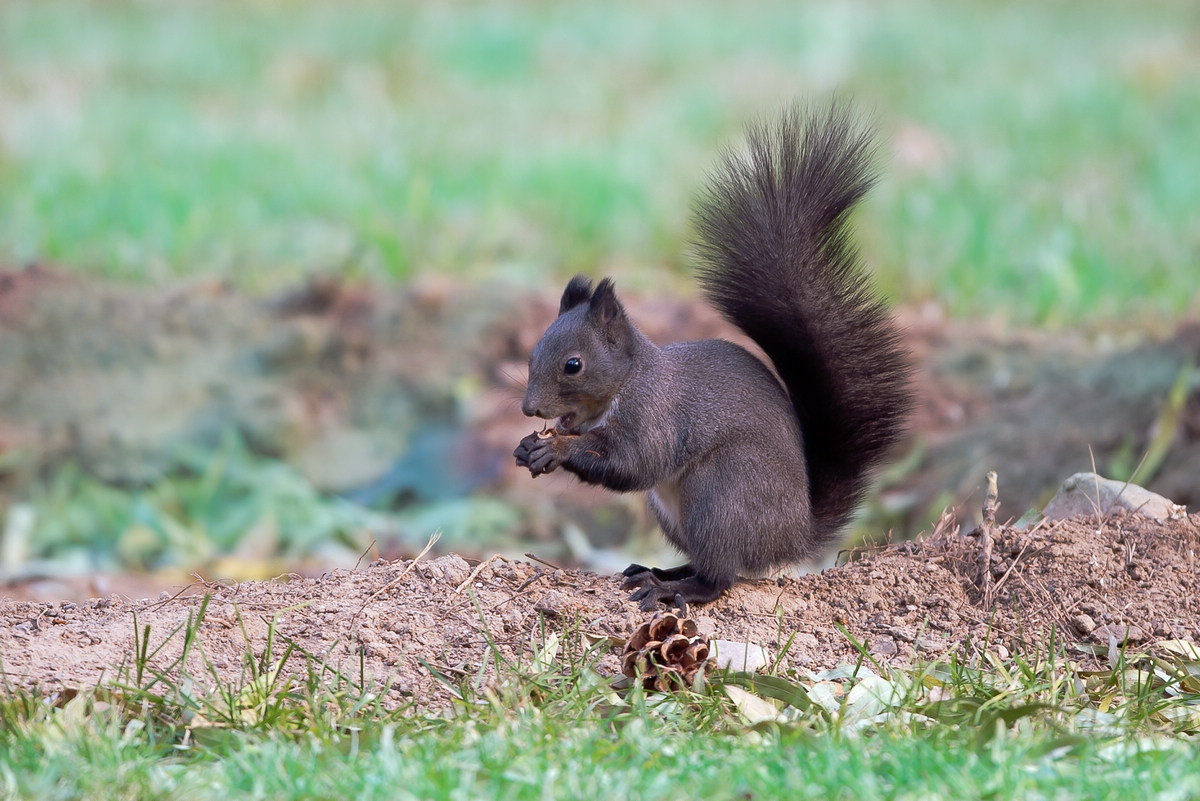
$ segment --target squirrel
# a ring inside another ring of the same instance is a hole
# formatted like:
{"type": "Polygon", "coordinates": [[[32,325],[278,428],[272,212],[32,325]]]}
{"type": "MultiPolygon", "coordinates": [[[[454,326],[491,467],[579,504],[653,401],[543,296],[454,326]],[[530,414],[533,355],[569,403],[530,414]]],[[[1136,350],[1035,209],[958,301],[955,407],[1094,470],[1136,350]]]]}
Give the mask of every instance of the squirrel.
{"type": "Polygon", "coordinates": [[[524,437],[513,454],[534,477],[563,468],[586,482],[622,492],[648,490],[650,505],[665,537],[691,560],[672,570],[629,565],[623,585],[646,612],[661,603],[679,607],[716,600],[742,576],[819,557],[845,527],[866,490],[871,473],[902,434],[912,403],[910,358],[886,308],[864,274],[848,230],[851,210],[876,181],[874,133],[844,105],[836,102],[825,108],[788,107],[775,119],[748,124],[746,151],[726,151],[693,209],[700,285],[708,300],[762,349],[772,367],[739,346],[719,338],[657,346],[633,324],[606,277],[594,288],[585,276],[572,277],[562,296],[558,315],[532,350],[522,413],[556,422],[552,430],[524,437]]]}

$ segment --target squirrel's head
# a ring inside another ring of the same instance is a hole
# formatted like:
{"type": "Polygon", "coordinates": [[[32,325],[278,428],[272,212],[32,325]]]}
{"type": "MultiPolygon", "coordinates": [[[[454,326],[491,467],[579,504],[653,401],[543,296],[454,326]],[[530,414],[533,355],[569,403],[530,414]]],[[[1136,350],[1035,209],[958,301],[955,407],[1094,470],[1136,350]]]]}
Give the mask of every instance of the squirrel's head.
{"type": "Polygon", "coordinates": [[[633,365],[633,354],[639,335],[615,295],[612,280],[605,278],[593,291],[590,279],[577,275],[568,284],[562,297],[558,316],[531,352],[527,387],[521,408],[525,415],[556,420],[561,433],[582,433],[602,423],[615,395],[626,379],[633,365]]]}

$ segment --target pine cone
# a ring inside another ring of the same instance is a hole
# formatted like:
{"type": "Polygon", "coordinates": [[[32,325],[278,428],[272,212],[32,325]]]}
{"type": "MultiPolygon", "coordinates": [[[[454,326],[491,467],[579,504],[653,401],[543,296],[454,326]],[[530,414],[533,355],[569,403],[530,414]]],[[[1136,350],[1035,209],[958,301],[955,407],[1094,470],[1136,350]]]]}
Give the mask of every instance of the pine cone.
{"type": "Polygon", "coordinates": [[[675,613],[659,611],[635,631],[626,644],[622,658],[622,672],[628,677],[642,680],[644,689],[668,692],[692,686],[697,675],[711,668],[708,658],[710,651],[708,636],[699,634],[694,619],[680,619],[675,613]]]}

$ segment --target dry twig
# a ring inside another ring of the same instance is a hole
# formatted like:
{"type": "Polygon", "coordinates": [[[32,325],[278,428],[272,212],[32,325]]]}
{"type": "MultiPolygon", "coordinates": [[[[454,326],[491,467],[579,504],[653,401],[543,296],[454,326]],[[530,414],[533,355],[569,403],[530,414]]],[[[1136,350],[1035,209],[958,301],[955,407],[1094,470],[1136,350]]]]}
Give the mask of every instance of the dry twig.
{"type": "Polygon", "coordinates": [[[426,545],[422,550],[397,577],[368,597],[350,619],[353,620],[371,603],[377,598],[399,584],[416,565],[429,551],[440,538],[442,532],[438,531],[432,534],[426,545]]]}
{"type": "Polygon", "coordinates": [[[464,581],[457,586],[453,594],[457,594],[472,583],[477,578],[484,568],[491,564],[498,559],[503,558],[498,554],[496,554],[479,564],[464,581]]]}
{"type": "Polygon", "coordinates": [[[996,512],[999,506],[996,470],[986,473],[987,489],[983,509],[983,520],[979,528],[979,551],[976,567],[977,586],[982,594],[985,608],[991,607],[994,588],[991,581],[990,564],[994,540],[993,534],[996,512]]]}
{"type": "Polygon", "coordinates": [[[564,568],[531,552],[526,552],[524,555],[528,558],[556,570],[563,570],[564,568]]]}

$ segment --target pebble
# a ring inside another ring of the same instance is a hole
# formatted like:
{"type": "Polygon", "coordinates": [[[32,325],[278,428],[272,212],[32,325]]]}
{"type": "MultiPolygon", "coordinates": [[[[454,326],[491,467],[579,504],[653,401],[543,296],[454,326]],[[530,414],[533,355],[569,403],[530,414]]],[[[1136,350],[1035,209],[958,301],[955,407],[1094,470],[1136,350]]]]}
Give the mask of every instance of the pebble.
{"type": "Polygon", "coordinates": [[[712,658],[718,669],[730,669],[751,672],[756,671],[768,665],[770,661],[766,650],[763,646],[726,640],[712,640],[715,652],[712,658]]]}
{"type": "Polygon", "coordinates": [[[1093,473],[1076,473],[1064,481],[1057,494],[1047,505],[1042,513],[1050,521],[1062,520],[1078,516],[1090,518],[1107,515],[1118,507],[1129,513],[1160,520],[1174,519],[1186,514],[1185,508],[1160,495],[1151,492],[1139,486],[1105,478],[1093,473]]]}
{"type": "Polygon", "coordinates": [[[875,641],[870,648],[870,652],[873,656],[880,657],[889,657],[898,654],[898,647],[894,639],[890,637],[884,637],[875,641]]]}
{"type": "Polygon", "coordinates": [[[1108,645],[1111,640],[1115,640],[1118,646],[1127,642],[1132,643],[1140,642],[1146,638],[1145,632],[1139,627],[1135,625],[1117,624],[1105,624],[1094,629],[1091,633],[1091,638],[1096,642],[1102,645],[1108,645]]]}
{"type": "Polygon", "coordinates": [[[552,618],[560,618],[573,602],[572,598],[558,590],[553,589],[546,592],[539,601],[535,603],[534,610],[552,618]]]}

